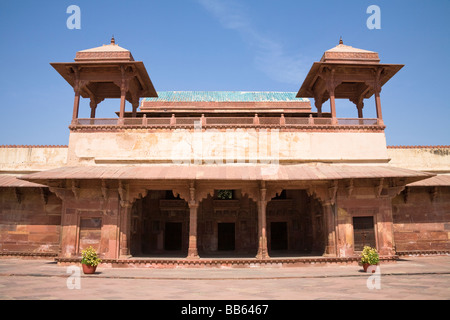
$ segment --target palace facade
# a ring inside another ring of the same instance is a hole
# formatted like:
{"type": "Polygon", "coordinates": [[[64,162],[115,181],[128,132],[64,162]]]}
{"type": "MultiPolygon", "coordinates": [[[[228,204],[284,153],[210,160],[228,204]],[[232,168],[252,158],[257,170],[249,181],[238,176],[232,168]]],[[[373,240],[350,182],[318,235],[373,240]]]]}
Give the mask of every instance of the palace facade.
{"type": "Polygon", "coordinates": [[[324,53],[320,61],[314,63],[298,92],[157,92],[144,65],[112,40],[110,44],[77,52],[74,62],[50,64],[74,89],[73,115],[68,146],[0,146],[0,256],[51,256],[61,263],[78,262],[83,249],[91,245],[99,252],[104,262],[113,265],[140,265],[149,267],[289,264],[356,261],[365,244],[376,247],[384,260],[395,260],[401,254],[446,253],[450,252],[450,146],[404,147],[387,147],[381,105],[381,88],[404,66],[380,63],[379,53],[353,48],[342,43],[324,53]],[[120,107],[110,118],[96,118],[96,111],[104,99],[120,98],[120,107]],[[336,117],[336,99],[348,99],[355,103],[355,118],[336,117]],[[376,118],[364,118],[364,101],[371,98],[375,100],[376,118]],[[81,99],[89,99],[90,118],[83,119],[78,117],[81,99]],[[328,100],[329,111],[321,110],[328,100]],[[314,109],[309,101],[314,98],[314,109]]]}

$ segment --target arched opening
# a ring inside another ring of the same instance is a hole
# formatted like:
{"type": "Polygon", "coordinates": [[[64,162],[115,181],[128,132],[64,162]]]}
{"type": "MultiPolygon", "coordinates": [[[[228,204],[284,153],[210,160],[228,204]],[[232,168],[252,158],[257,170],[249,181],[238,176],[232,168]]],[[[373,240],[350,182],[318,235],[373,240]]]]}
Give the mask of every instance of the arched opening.
{"type": "Polygon", "coordinates": [[[136,257],[171,257],[182,258],[186,257],[188,248],[189,226],[189,209],[186,201],[178,197],[174,197],[172,190],[150,190],[145,198],[136,200],[132,208],[131,215],[131,254],[136,257]]]}
{"type": "Polygon", "coordinates": [[[325,248],[325,243],[323,223],[324,223],[322,206],[319,201],[307,194],[306,190],[297,189],[289,190],[283,190],[280,194],[273,198],[268,202],[266,211],[267,221],[267,236],[269,255],[271,257],[322,255],[325,248]]]}
{"type": "Polygon", "coordinates": [[[214,258],[229,257],[237,257],[254,258],[257,252],[257,248],[258,244],[257,239],[258,232],[257,207],[255,202],[246,195],[243,195],[239,189],[216,189],[213,196],[208,195],[208,197],[202,200],[199,207],[198,216],[198,248],[200,257],[214,258]]]}

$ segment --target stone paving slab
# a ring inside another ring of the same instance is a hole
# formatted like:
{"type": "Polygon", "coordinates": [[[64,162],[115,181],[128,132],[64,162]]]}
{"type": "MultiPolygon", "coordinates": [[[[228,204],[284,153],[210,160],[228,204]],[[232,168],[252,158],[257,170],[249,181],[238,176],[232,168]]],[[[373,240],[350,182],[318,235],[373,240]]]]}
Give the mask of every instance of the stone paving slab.
{"type": "Polygon", "coordinates": [[[316,299],[335,300],[364,300],[368,299],[391,300],[450,300],[450,256],[433,256],[431,257],[404,257],[396,263],[389,263],[380,266],[378,273],[372,275],[362,272],[361,267],[356,265],[328,265],[288,268],[177,269],[113,268],[98,268],[97,273],[93,275],[84,275],[77,266],[70,267],[58,265],[49,260],[0,259],[0,300],[77,300],[81,299],[132,300],[271,300],[312,300],[316,299]]]}

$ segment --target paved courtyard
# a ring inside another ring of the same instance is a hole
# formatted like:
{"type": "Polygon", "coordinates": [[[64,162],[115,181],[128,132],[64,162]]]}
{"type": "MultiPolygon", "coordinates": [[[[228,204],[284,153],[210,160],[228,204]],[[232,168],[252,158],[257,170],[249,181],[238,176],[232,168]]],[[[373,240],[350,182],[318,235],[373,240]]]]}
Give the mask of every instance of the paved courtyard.
{"type": "Polygon", "coordinates": [[[42,260],[30,260],[6,258],[0,259],[0,300],[45,300],[49,299],[76,300],[80,299],[135,300],[183,300],[187,304],[187,300],[310,300],[317,299],[340,300],[382,299],[407,300],[427,300],[431,299],[450,300],[450,256],[430,256],[428,257],[404,257],[395,263],[382,264],[375,274],[363,273],[359,265],[326,265],[289,268],[241,268],[179,269],[109,268],[100,266],[95,275],[84,275],[77,266],[59,266],[52,261],[42,260]]]}

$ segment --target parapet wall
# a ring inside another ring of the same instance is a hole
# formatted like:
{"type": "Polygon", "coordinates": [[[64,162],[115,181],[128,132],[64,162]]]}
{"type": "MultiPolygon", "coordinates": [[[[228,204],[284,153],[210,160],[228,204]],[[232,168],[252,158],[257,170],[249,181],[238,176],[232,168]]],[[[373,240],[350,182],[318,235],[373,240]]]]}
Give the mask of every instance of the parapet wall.
{"type": "Polygon", "coordinates": [[[0,172],[24,172],[46,170],[64,166],[67,160],[67,146],[0,146],[0,172]]]}
{"type": "Polygon", "coordinates": [[[425,171],[439,173],[450,173],[450,146],[405,146],[401,147],[388,147],[388,155],[391,160],[388,164],[398,167],[414,170],[425,171]]]}
{"type": "Polygon", "coordinates": [[[316,131],[293,131],[273,129],[206,129],[197,131],[191,129],[169,130],[160,129],[154,130],[127,129],[107,132],[100,132],[72,131],[70,137],[68,159],[68,165],[73,166],[106,163],[189,163],[203,164],[236,163],[269,163],[336,162],[387,163],[388,159],[384,132],[358,131],[347,131],[343,130],[338,132],[316,131]]]}

